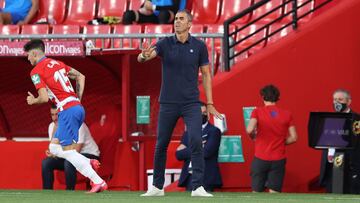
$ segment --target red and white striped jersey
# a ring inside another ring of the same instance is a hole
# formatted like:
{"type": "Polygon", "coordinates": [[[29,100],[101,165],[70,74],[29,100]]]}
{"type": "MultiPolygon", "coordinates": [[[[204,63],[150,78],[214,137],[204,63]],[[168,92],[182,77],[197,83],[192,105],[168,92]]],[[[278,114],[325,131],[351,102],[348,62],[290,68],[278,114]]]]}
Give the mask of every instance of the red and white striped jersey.
{"type": "Polygon", "coordinates": [[[80,104],[80,101],[77,96],[75,92],[69,79],[68,74],[71,68],[62,62],[60,61],[49,58],[42,58],[32,70],[30,74],[32,81],[35,86],[37,90],[41,88],[46,88],[49,96],[50,100],[57,105],[58,110],[61,111],[70,107],[80,104]]]}

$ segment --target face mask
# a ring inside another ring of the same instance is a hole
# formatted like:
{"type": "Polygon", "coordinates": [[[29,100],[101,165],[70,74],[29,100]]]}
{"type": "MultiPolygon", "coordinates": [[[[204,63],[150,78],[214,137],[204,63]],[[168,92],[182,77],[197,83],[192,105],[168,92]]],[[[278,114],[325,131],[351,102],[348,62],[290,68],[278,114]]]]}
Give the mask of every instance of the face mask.
{"type": "Polygon", "coordinates": [[[206,124],[204,123],[208,122],[208,118],[206,114],[203,114],[202,117],[202,124],[206,124]]]}
{"type": "Polygon", "coordinates": [[[345,103],[335,102],[334,104],[334,108],[336,112],[342,112],[346,110],[347,108],[347,104],[345,103]]]}

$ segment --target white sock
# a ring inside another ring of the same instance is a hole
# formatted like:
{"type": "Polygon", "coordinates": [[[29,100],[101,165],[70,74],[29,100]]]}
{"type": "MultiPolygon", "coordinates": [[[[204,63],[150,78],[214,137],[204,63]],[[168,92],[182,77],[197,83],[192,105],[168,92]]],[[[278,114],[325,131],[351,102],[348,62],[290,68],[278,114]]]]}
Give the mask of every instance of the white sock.
{"type": "Polygon", "coordinates": [[[86,158],[86,157],[79,153],[75,150],[65,150],[61,155],[62,157],[60,158],[63,158],[69,161],[80,173],[86,177],[88,177],[93,183],[97,184],[101,184],[103,181],[94,170],[91,165],[90,163],[90,159],[86,158]]]}

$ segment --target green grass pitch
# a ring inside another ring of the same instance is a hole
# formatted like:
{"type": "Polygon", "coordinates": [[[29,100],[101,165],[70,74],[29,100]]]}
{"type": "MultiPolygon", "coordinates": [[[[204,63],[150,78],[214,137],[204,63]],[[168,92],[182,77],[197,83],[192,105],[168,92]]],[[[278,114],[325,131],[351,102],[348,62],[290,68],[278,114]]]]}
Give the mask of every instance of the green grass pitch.
{"type": "Polygon", "coordinates": [[[213,193],[215,197],[209,198],[190,197],[190,192],[169,192],[163,197],[140,197],[141,192],[131,192],[107,191],[96,194],[85,194],[84,191],[66,191],[60,190],[54,191],[32,190],[0,190],[0,203],[5,203],[10,202],[19,203],[24,202],[28,203],[49,202],[90,203],[99,203],[104,202],[108,203],[131,202],[161,203],[162,202],[167,203],[190,202],[204,202],[208,203],[212,202],[227,203],[253,203],[257,202],[264,203],[274,203],[289,202],[294,203],[333,202],[346,203],[349,202],[360,203],[360,195],[319,194],[303,194],[283,193],[279,194],[257,193],[219,192],[213,193]]]}

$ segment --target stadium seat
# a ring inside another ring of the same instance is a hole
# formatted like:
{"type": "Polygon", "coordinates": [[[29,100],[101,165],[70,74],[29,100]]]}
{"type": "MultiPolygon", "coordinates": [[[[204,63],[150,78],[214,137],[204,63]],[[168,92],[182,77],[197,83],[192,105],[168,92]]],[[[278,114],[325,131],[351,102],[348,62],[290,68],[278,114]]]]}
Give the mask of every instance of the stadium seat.
{"type": "MultiPolygon", "coordinates": [[[[220,14],[220,19],[216,22],[222,25],[224,21],[237,14],[238,14],[245,9],[252,5],[252,0],[225,0],[227,1],[223,1],[222,8],[220,14]]],[[[249,14],[245,16],[236,21],[235,23],[246,23],[250,18],[250,14],[249,14]]]]}
{"type": "Polygon", "coordinates": [[[19,34],[20,30],[20,27],[16,25],[0,25],[0,34],[2,35],[6,35],[19,34]]]}
{"type": "Polygon", "coordinates": [[[110,16],[122,16],[124,11],[126,10],[127,2],[127,0],[99,0],[97,17],[110,16]]]}
{"type": "Polygon", "coordinates": [[[49,25],[45,24],[37,24],[35,25],[22,25],[21,34],[48,34],[49,32],[49,25]]]}
{"type": "MultiPolygon", "coordinates": [[[[52,34],[79,34],[80,32],[80,26],[78,25],[54,25],[52,28],[52,34]]],[[[68,39],[71,40],[78,40],[76,39],[68,39]]]]}
{"type": "Polygon", "coordinates": [[[54,25],[52,30],[52,34],[79,34],[80,32],[80,26],[78,25],[54,25]]]}
{"type": "MultiPolygon", "coordinates": [[[[252,20],[256,19],[265,14],[276,7],[282,4],[283,2],[283,0],[272,0],[262,6],[254,10],[252,20]]],[[[267,15],[259,21],[256,22],[258,23],[264,23],[269,22],[278,18],[283,14],[283,7],[280,7],[282,8],[276,10],[270,14],[267,15]]],[[[261,1],[262,0],[255,0],[254,4],[255,3],[257,3],[261,1]]]]}
{"type": "Polygon", "coordinates": [[[193,23],[204,24],[215,24],[217,21],[220,13],[221,1],[222,0],[193,0],[192,5],[192,10],[191,12],[193,16],[193,23]]]}
{"type": "Polygon", "coordinates": [[[200,24],[193,24],[190,29],[189,32],[192,33],[203,33],[204,31],[204,26],[200,24]]]}
{"type": "MultiPolygon", "coordinates": [[[[315,4],[314,0],[312,0],[308,3],[304,4],[304,3],[310,1],[308,0],[297,0],[298,7],[302,5],[303,5],[302,7],[298,9],[298,14],[297,12],[298,17],[313,9],[314,9],[314,4],[315,4]]],[[[292,3],[292,2],[289,3],[285,5],[285,10],[284,12],[285,14],[292,11],[293,10],[292,3]]],[[[299,22],[307,22],[311,19],[312,15],[312,13],[311,13],[299,20],[299,22]]],[[[282,22],[288,22],[292,21],[292,14],[289,14],[284,18],[282,22]]]]}
{"type": "MultiPolygon", "coordinates": [[[[83,34],[110,34],[111,32],[111,26],[109,25],[87,25],[85,26],[84,27],[83,34]]],[[[96,48],[109,48],[110,46],[110,39],[106,39],[104,40],[100,39],[96,39],[94,44],[96,48]],[[104,41],[104,45],[103,47],[103,43],[104,41]]]]}
{"type": "MultiPolygon", "coordinates": [[[[221,24],[210,24],[212,25],[207,25],[207,32],[205,33],[224,33],[224,26],[221,24]]],[[[218,39],[220,38],[216,39],[215,38],[214,44],[215,46],[215,50],[219,52],[221,48],[222,43],[222,39],[218,39]]],[[[212,42],[211,38],[207,38],[205,41],[208,47],[209,51],[211,50],[212,42]]],[[[230,25],[230,32],[234,32],[235,31],[235,27],[234,25],[230,25]]]]}
{"type": "MultiPolygon", "coordinates": [[[[114,33],[117,34],[127,34],[132,33],[137,34],[141,33],[141,25],[117,25],[115,26],[114,27],[114,33]]],[[[140,40],[138,39],[123,39],[122,44],[122,46],[120,46],[121,44],[121,39],[114,39],[114,48],[135,48],[135,49],[139,48],[140,42],[140,40]],[[132,42],[131,46],[130,47],[130,42],[132,42]]]]}
{"type": "MultiPolygon", "coordinates": [[[[216,74],[218,70],[219,66],[222,62],[220,57],[222,49],[222,38],[216,38],[214,41],[214,53],[212,56],[212,38],[206,38],[205,41],[206,44],[208,49],[209,55],[209,60],[214,62],[214,74],[216,74]]],[[[207,25],[207,32],[205,33],[224,33],[224,26],[221,24],[213,24],[211,25],[207,25]]],[[[229,27],[230,32],[234,32],[235,31],[235,27],[234,25],[230,25],[230,29],[229,27]]]]}
{"type": "MultiPolygon", "coordinates": [[[[167,24],[169,25],[149,25],[151,24],[145,26],[145,28],[144,33],[151,34],[168,33],[172,33],[173,31],[173,25],[167,24]]],[[[150,44],[153,44],[157,41],[154,39],[155,38],[151,39],[150,44]]]]}
{"type": "MultiPolygon", "coordinates": [[[[190,31],[189,29],[190,34],[199,34],[204,33],[204,31],[205,27],[203,25],[199,24],[193,24],[190,29],[190,31]]],[[[200,38],[198,39],[202,39],[204,38],[200,38]]]]}
{"type": "Polygon", "coordinates": [[[129,1],[129,6],[128,10],[138,10],[140,7],[143,1],[144,0],[133,0],[129,1]]]}
{"type": "Polygon", "coordinates": [[[51,24],[61,24],[64,20],[65,15],[67,6],[66,3],[68,1],[62,0],[42,0],[40,1],[39,2],[39,10],[34,22],[36,22],[41,19],[44,19],[51,24]]]}
{"type": "Polygon", "coordinates": [[[5,6],[5,0],[0,0],[0,8],[4,8],[5,6]]]}
{"type": "MultiPolygon", "coordinates": [[[[267,29],[265,28],[263,29],[254,35],[247,39],[241,42],[236,46],[238,47],[242,48],[240,49],[246,48],[252,45],[266,36],[267,29]]],[[[236,37],[236,41],[238,41],[255,32],[260,29],[263,25],[261,24],[252,24],[250,25],[244,29],[238,32],[236,37]]],[[[266,44],[266,40],[265,40],[251,48],[249,51],[250,55],[251,54],[263,48],[266,44]]],[[[237,49],[235,46],[235,50],[237,50],[237,49]]]]}
{"type": "MultiPolygon", "coordinates": [[[[285,28],[284,28],[272,36],[268,38],[268,43],[273,43],[284,37],[289,34],[289,33],[293,31],[293,30],[291,25],[285,28]]],[[[269,35],[275,31],[279,29],[285,25],[283,24],[277,23],[273,23],[269,28],[269,35]]]]}
{"type": "Polygon", "coordinates": [[[69,3],[67,15],[66,19],[63,24],[78,24],[82,25],[87,24],[90,20],[94,19],[95,16],[96,0],[69,0],[69,3]]]}

